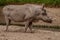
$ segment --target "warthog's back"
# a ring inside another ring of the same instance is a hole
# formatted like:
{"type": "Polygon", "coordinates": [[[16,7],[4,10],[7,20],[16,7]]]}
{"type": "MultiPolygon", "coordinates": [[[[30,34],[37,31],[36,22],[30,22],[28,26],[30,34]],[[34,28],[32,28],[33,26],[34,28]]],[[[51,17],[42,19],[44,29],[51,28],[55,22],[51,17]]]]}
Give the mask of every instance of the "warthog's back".
{"type": "Polygon", "coordinates": [[[32,6],[26,5],[7,5],[9,6],[5,6],[3,9],[3,14],[11,19],[16,21],[20,21],[31,17],[34,15],[34,9],[33,11],[32,6]]]}
{"type": "Polygon", "coordinates": [[[9,5],[4,7],[3,10],[4,15],[8,17],[13,20],[18,21],[20,21],[23,20],[21,21],[34,17],[36,18],[36,17],[39,12],[40,12],[40,8],[42,8],[42,6],[30,4],[25,4],[23,5],[9,5]],[[38,13],[37,13],[37,12],[38,12],[38,13]]]}

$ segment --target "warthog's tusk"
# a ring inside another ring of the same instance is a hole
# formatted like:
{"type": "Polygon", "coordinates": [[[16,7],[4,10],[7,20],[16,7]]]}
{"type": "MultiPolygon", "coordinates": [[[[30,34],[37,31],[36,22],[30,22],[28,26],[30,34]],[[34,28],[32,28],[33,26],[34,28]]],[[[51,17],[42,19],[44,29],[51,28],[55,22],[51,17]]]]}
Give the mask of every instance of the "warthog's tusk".
{"type": "Polygon", "coordinates": [[[52,18],[52,20],[56,20],[56,18],[52,18]]]}

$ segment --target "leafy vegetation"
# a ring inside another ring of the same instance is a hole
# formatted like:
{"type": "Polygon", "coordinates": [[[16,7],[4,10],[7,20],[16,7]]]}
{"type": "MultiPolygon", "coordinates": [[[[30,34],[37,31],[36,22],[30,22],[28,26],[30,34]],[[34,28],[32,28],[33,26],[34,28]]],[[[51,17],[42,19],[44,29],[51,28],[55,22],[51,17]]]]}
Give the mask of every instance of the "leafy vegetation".
{"type": "Polygon", "coordinates": [[[12,4],[19,4],[30,3],[41,4],[43,3],[47,6],[56,6],[54,7],[58,6],[59,8],[60,4],[60,0],[0,0],[0,5],[12,4]]]}

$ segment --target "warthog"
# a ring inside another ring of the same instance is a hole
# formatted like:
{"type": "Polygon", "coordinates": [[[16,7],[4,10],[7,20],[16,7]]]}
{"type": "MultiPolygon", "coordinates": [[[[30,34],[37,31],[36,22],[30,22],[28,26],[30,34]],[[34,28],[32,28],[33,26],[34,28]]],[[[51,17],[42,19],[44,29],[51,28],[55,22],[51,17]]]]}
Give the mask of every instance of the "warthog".
{"type": "Polygon", "coordinates": [[[11,21],[20,22],[26,22],[25,25],[25,33],[27,30],[28,27],[32,33],[32,22],[36,20],[43,20],[45,22],[51,23],[52,21],[52,20],[47,14],[46,9],[44,9],[44,5],[39,5],[29,4],[25,4],[23,5],[8,5],[3,8],[3,13],[5,17],[6,24],[7,28],[6,26],[6,32],[8,29],[8,27],[11,21]]]}

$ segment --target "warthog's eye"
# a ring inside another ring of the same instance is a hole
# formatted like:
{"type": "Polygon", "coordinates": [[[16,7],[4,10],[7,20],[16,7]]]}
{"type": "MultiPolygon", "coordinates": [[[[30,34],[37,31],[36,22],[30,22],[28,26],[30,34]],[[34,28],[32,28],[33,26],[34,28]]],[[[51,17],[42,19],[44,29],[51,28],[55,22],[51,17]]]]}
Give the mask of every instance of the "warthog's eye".
{"type": "Polygon", "coordinates": [[[46,13],[42,13],[43,17],[44,16],[48,15],[46,13]]]}
{"type": "Polygon", "coordinates": [[[47,14],[45,9],[42,9],[42,15],[46,16],[47,14]]]}

